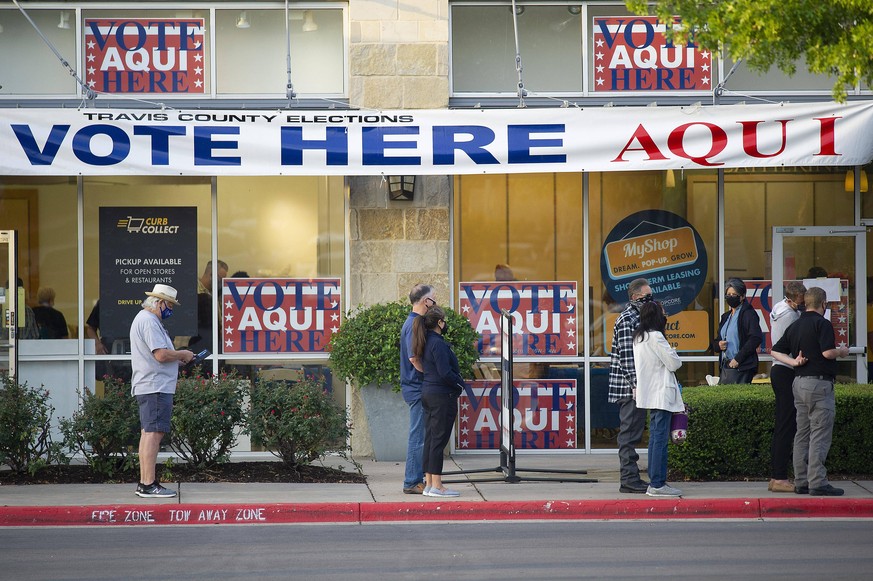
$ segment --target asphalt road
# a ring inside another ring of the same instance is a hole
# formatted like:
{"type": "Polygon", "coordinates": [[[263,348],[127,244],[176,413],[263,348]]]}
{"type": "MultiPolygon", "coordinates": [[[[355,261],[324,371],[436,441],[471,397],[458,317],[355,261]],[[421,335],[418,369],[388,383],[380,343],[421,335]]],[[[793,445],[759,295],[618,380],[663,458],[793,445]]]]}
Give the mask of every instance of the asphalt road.
{"type": "Polygon", "coordinates": [[[0,529],[0,580],[113,580],[338,579],[528,579],[708,579],[731,578],[783,579],[869,579],[873,570],[873,524],[869,520],[827,521],[807,519],[758,521],[639,521],[338,525],[229,526],[14,528],[0,529]]]}

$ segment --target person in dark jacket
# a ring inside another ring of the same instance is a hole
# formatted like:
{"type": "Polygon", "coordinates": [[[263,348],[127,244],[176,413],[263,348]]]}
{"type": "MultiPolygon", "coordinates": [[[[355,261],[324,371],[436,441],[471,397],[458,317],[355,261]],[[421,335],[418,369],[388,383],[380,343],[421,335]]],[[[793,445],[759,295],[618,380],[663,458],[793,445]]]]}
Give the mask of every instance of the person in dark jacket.
{"type": "Polygon", "coordinates": [[[413,353],[423,369],[421,397],[425,420],[425,437],[423,453],[423,467],[425,475],[425,487],[423,495],[434,497],[460,497],[459,492],[444,487],[442,483],[443,459],[444,450],[449,440],[457,413],[458,399],[466,384],[460,374],[459,363],[450,345],[443,337],[446,328],[445,311],[438,306],[433,306],[424,314],[416,318],[413,324],[413,353]]]}
{"type": "Polygon", "coordinates": [[[720,384],[734,384],[751,383],[758,367],[758,350],[763,340],[758,314],[746,300],[746,287],[742,280],[733,277],[725,283],[725,301],[731,309],[722,315],[718,328],[718,333],[712,344],[713,352],[722,354],[720,362],[720,384]]]}
{"type": "Polygon", "coordinates": [[[39,306],[33,308],[34,317],[35,316],[41,339],[69,339],[69,333],[66,321],[62,312],[54,308],[56,293],[52,288],[45,287],[39,289],[37,297],[38,297],[39,306]]]}

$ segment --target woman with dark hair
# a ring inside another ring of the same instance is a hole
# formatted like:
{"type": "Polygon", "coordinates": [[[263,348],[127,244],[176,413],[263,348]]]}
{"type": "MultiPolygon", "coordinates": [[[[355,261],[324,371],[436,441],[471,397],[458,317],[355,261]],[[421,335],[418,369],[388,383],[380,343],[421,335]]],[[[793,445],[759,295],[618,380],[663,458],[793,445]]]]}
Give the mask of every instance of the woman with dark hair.
{"type": "Polygon", "coordinates": [[[650,496],[680,496],[682,491],[667,485],[667,454],[672,412],[684,411],[684,405],[677,380],[674,373],[682,364],[676,352],[669,344],[665,336],[666,316],[661,305],[655,301],[643,304],[640,313],[640,321],[633,337],[633,351],[637,380],[637,384],[634,396],[638,409],[650,409],[648,457],[648,471],[650,483],[645,493],[650,496]]]}
{"type": "Polygon", "coordinates": [[[712,344],[713,352],[722,354],[720,362],[720,384],[749,384],[758,370],[758,350],[763,340],[758,314],[746,300],[746,287],[742,280],[735,278],[729,278],[725,286],[725,301],[730,309],[722,315],[718,327],[719,331],[712,344]]]}
{"type": "Polygon", "coordinates": [[[458,497],[460,493],[442,486],[442,478],[444,449],[449,440],[457,413],[457,402],[465,384],[460,372],[458,361],[448,342],[443,337],[446,328],[445,311],[436,304],[424,314],[416,318],[413,324],[412,353],[422,365],[423,379],[421,390],[421,399],[424,412],[425,432],[423,455],[423,467],[425,475],[425,487],[423,495],[434,497],[458,497]]]}

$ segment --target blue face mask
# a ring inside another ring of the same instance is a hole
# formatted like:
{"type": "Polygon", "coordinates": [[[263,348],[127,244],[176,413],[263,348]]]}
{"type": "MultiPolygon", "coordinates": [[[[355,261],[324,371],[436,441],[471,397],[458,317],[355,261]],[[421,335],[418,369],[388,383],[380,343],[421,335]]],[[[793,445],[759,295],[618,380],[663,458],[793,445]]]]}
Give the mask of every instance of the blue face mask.
{"type": "Polygon", "coordinates": [[[173,309],[169,307],[165,307],[167,308],[161,309],[161,320],[165,320],[171,317],[173,313],[173,309]]]}

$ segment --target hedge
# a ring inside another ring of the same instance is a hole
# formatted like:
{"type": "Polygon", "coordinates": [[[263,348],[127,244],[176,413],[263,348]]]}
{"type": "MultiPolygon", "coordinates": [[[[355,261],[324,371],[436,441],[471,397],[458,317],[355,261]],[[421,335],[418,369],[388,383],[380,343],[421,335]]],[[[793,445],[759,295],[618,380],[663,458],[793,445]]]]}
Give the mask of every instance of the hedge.
{"type": "MultiPolygon", "coordinates": [[[[769,384],[685,387],[682,397],[691,408],[687,441],[680,445],[669,444],[669,466],[673,480],[696,480],[767,479],[770,474],[770,449],[774,420],[774,395],[769,384]]],[[[840,384],[835,386],[836,412],[832,446],[826,464],[829,474],[856,475],[873,475],[873,386],[864,384],[840,384]]]]}

